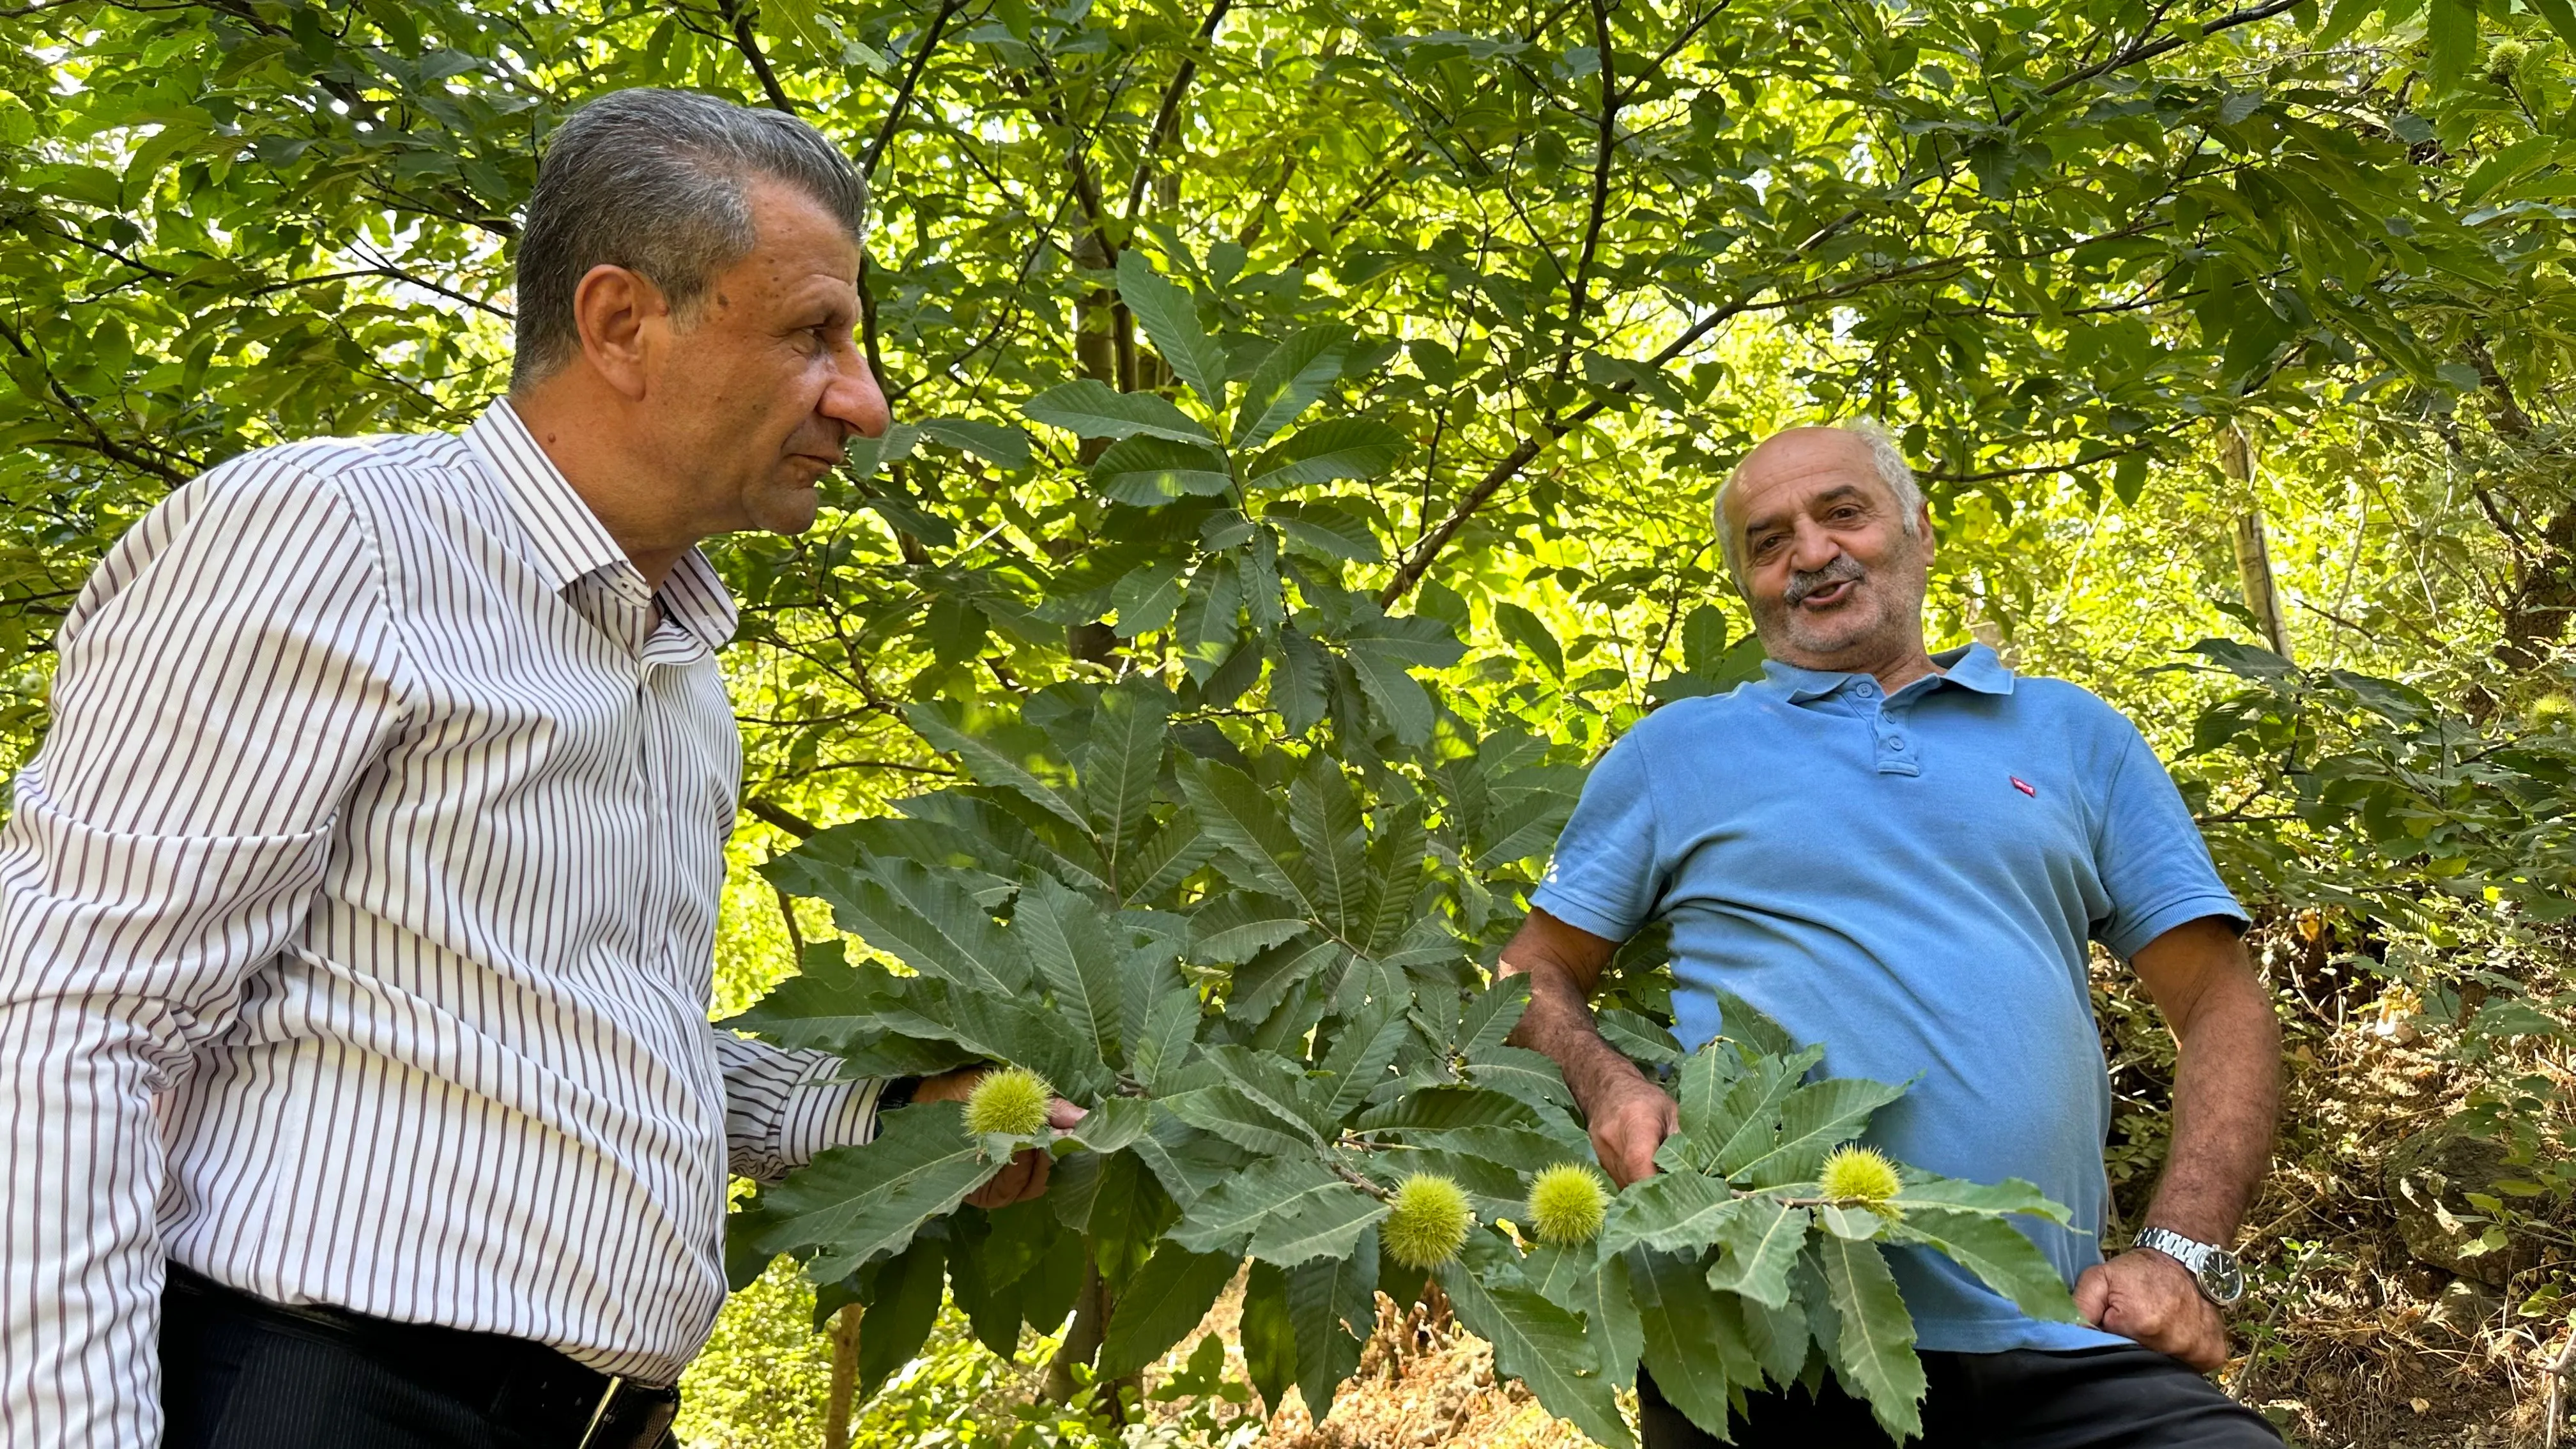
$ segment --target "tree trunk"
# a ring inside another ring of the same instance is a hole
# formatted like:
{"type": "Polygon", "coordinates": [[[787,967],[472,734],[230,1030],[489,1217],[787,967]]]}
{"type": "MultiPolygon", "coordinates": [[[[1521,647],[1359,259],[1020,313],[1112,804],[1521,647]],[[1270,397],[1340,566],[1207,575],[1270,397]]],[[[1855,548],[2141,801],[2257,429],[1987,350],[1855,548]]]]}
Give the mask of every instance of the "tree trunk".
{"type": "Polygon", "coordinates": [[[860,1326],[863,1310],[859,1304],[844,1305],[834,1316],[831,1327],[832,1359],[824,1433],[824,1449],[848,1449],[857,1375],[860,1326]]]}
{"type": "MultiPolygon", "coordinates": [[[[2519,528],[2483,486],[2476,496],[2513,549],[2516,581],[2499,617],[2502,636],[2490,656],[2513,677],[2536,672],[2552,658],[2576,614],[2576,508],[2562,507],[2547,517],[2534,537],[2527,527],[2519,528]]],[[[2507,443],[2524,447],[2532,443],[2536,425],[2513,394],[2483,340],[2474,337],[2466,344],[2465,353],[2481,381],[2481,396],[2492,431],[2507,443]]],[[[2486,721],[2502,700],[2481,684],[2470,690],[2466,711],[2473,720],[2486,721]]],[[[2455,430],[2449,435],[2455,455],[2461,450],[2455,430]]]]}
{"type": "Polygon", "coordinates": [[[2221,469],[2238,485],[2237,491],[2246,508],[2234,521],[2234,543],[2243,601],[2260,626],[2266,647],[2286,661],[2293,659],[2290,637],[2271,562],[2260,509],[2252,505],[2253,458],[2251,440],[2240,424],[2229,423],[2220,435],[2221,469]]]}
{"type": "MultiPolygon", "coordinates": [[[[1104,1280],[1100,1276],[1096,1262],[1086,1263],[1084,1284],[1077,1297],[1072,1322],[1048,1368],[1042,1392],[1049,1403],[1068,1403],[1077,1389],[1073,1371],[1076,1365],[1093,1365],[1105,1337],[1111,1304],[1104,1280]]],[[[1123,1408],[1112,1385],[1102,1406],[1114,1422],[1123,1422],[1123,1408]]]]}

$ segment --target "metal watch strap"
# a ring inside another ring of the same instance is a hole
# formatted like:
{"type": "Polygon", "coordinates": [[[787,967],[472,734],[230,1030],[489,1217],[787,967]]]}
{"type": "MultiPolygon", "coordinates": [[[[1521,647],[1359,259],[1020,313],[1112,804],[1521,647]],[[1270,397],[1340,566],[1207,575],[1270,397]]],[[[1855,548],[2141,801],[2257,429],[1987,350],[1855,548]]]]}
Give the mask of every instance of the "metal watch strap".
{"type": "Polygon", "coordinates": [[[2232,1255],[2218,1245],[2202,1242],[2175,1231],[2159,1227],[2148,1227],[2140,1231],[2131,1242],[2133,1247],[2152,1249],[2173,1259],[2189,1272],[2202,1296],[2222,1307],[2229,1306],[2243,1296],[2243,1280],[2232,1255]],[[2230,1286],[2224,1291],[2213,1290],[2210,1282],[2213,1263],[2230,1286]]]}

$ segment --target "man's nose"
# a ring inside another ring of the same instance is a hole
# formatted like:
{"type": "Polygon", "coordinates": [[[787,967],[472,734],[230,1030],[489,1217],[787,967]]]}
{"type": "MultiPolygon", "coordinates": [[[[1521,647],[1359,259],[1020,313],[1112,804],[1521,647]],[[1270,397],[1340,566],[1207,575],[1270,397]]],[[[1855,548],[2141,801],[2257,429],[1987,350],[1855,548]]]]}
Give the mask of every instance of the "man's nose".
{"type": "Polygon", "coordinates": [[[820,400],[818,411],[860,435],[872,439],[882,437],[890,425],[890,408],[864,357],[852,349],[820,400]]]}
{"type": "Polygon", "coordinates": [[[1801,521],[1795,530],[1790,549],[1790,563],[1793,570],[1800,573],[1814,572],[1830,565],[1844,550],[1828,531],[1801,521]]]}

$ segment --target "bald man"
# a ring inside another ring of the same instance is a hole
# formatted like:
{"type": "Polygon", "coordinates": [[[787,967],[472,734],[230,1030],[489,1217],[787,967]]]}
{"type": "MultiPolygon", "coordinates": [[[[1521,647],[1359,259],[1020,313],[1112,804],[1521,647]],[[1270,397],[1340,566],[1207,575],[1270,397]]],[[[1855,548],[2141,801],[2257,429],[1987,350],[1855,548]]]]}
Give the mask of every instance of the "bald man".
{"type": "MultiPolygon", "coordinates": [[[[2017,677],[1983,644],[1928,654],[1921,619],[1935,547],[1928,507],[1899,450],[1873,427],[1788,430],[1754,448],[1720,489],[1714,513],[1722,550],[1769,657],[1762,680],[1662,709],[1633,728],[1596,766],[1502,969],[1532,978],[1532,1004],[1514,1038],[1557,1059],[1584,1110],[1602,1166],[1621,1184],[1654,1173],[1653,1153],[1676,1126],[1675,1101],[1594,1030],[1586,999],[1618,944],[1650,921],[1669,920],[1678,1034],[1695,1045],[1718,1034],[1721,988],[1772,1014],[1797,1038],[1827,1045],[1824,1073],[1915,1084],[1873,1123],[1868,1139],[1902,1161],[1969,1180],[2028,1179],[2073,1210],[2075,1227],[2021,1223],[2073,1290],[2081,1323],[2035,1321],[1948,1260],[1918,1247],[1887,1250],[1924,1349],[1926,1443],[2036,1449],[2275,1445],[2278,1436],[2202,1376],[2228,1357],[2222,1311],[2244,1288],[2228,1246],[2267,1163],[2277,1101],[2278,1029],[2238,939],[2245,922],[2169,777],[2130,722],[2094,695],[2060,680],[2017,677]],[[2087,988],[2091,941],[2130,964],[2180,1042],[2169,1163],[2132,1250],[2104,1260],[2110,1091],[2087,988]]],[[[1823,1393],[1755,1394],[1731,1429],[1737,1446],[1885,1443],[1865,1405],[1829,1381],[1823,1393]]],[[[1641,1375],[1643,1435],[1650,1449],[1713,1444],[1641,1375]]]]}

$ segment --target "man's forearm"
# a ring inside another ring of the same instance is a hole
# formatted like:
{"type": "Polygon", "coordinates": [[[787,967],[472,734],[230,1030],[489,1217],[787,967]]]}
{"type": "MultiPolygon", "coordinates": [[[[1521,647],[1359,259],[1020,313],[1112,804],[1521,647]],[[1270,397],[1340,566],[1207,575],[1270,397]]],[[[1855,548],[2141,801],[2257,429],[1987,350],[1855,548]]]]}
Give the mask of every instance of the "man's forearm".
{"type": "Polygon", "coordinates": [[[2180,1046],[2174,1089],[2173,1128],[2166,1169],[2146,1218],[2148,1225],[2168,1228],[2204,1242],[2229,1243],[2268,1168],[2278,1108],[2279,1035],[2271,1004],[2250,974],[2239,974],[2214,987],[2178,1035],[2180,1046]]]}
{"type": "Polygon", "coordinates": [[[1643,1079],[1639,1068],[1601,1036],[1581,990],[1566,970],[1552,962],[1543,960],[1526,963],[1503,962],[1504,974],[1525,974],[1531,982],[1531,1003],[1508,1039],[1511,1044],[1537,1050],[1555,1061],[1578,1102],[1590,1109],[1616,1085],[1628,1079],[1643,1079]]]}

